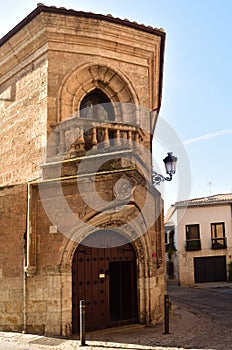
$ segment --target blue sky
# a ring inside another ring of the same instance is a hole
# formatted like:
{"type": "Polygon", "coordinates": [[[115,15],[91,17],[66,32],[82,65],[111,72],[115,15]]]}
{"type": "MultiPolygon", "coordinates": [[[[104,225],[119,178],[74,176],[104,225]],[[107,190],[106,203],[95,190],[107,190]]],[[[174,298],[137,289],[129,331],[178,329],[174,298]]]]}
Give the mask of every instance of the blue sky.
{"type": "MultiPolygon", "coordinates": [[[[105,14],[111,13],[114,17],[127,18],[132,21],[165,29],[167,36],[166,40],[164,74],[163,97],[160,115],[175,131],[185,148],[191,167],[191,174],[186,170],[186,177],[191,176],[191,194],[185,194],[192,198],[220,193],[232,192],[232,163],[231,159],[232,133],[232,44],[232,1],[200,0],[191,1],[181,0],[145,0],[141,1],[129,0],[94,0],[77,1],[65,0],[47,0],[43,3],[48,6],[52,5],[105,14]]],[[[0,22],[0,38],[4,35],[35,8],[38,1],[26,0],[9,0],[1,3],[0,22]]],[[[176,194],[175,186],[181,186],[184,179],[182,175],[182,180],[175,184],[175,180],[166,186],[165,193],[169,192],[169,198],[167,202],[170,204],[180,199],[176,194]]],[[[160,152],[159,156],[162,160],[165,154],[160,152]]],[[[177,163],[181,163],[180,157],[177,163]]]]}

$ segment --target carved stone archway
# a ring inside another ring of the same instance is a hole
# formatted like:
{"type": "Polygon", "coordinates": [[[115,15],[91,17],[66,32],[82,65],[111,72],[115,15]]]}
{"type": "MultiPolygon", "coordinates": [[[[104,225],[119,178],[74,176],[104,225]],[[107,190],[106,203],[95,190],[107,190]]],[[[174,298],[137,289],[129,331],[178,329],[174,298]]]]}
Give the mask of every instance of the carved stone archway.
{"type": "MultiPolygon", "coordinates": [[[[135,252],[137,263],[137,283],[138,317],[138,322],[146,324],[150,324],[154,322],[153,317],[155,310],[150,301],[154,292],[155,265],[156,265],[151,252],[151,243],[148,235],[146,234],[139,237],[136,232],[136,228],[127,226],[127,231],[123,236],[129,238],[138,236],[133,240],[131,240],[131,244],[135,252]]],[[[71,239],[68,241],[63,253],[62,259],[60,264],[61,266],[61,270],[69,271],[67,278],[68,283],[64,283],[64,288],[63,292],[65,296],[69,295],[69,310],[72,310],[72,297],[71,293],[72,277],[72,269],[73,257],[77,248],[78,248],[79,244],[71,239]]],[[[100,227],[107,229],[114,230],[116,229],[115,225],[122,226],[125,222],[112,221],[107,220],[103,223],[103,215],[100,219],[98,214],[90,220],[92,225],[95,223],[101,223],[100,227]]],[[[62,326],[63,333],[65,336],[67,325],[71,325],[72,321],[72,315],[71,311],[68,312],[63,309],[62,326]]],[[[86,237],[85,233],[82,237],[86,237]]],[[[65,304],[67,307],[67,299],[65,304]]]]}
{"type": "Polygon", "coordinates": [[[65,120],[77,114],[77,112],[80,108],[80,104],[85,95],[97,88],[103,91],[108,97],[111,102],[132,103],[137,105],[139,104],[138,97],[128,78],[117,69],[97,63],[95,64],[86,64],[78,68],[67,77],[63,83],[59,94],[58,105],[59,103],[58,114],[58,122],[65,120]]]}

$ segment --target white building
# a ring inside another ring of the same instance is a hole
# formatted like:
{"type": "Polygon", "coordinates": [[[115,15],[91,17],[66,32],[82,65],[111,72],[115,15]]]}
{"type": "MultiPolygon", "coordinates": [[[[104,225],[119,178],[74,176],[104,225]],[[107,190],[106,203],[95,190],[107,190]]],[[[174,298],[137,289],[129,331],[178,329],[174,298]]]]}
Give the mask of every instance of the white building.
{"type": "Polygon", "coordinates": [[[232,265],[232,193],[193,199],[186,201],[176,202],[169,210],[165,218],[165,228],[167,249],[166,250],[169,256],[167,259],[167,274],[169,279],[173,279],[182,285],[193,285],[194,283],[224,281],[229,280],[229,265],[232,265]]]}

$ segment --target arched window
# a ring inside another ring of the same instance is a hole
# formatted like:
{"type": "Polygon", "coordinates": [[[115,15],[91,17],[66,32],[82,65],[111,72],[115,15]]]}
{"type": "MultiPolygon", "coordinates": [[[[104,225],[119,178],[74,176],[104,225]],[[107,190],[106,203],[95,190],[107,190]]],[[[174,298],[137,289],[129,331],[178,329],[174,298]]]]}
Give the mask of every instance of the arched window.
{"type": "Polygon", "coordinates": [[[107,121],[111,120],[111,121],[115,119],[113,108],[109,99],[100,89],[96,89],[91,92],[85,96],[81,103],[80,108],[80,117],[82,118],[95,119],[101,121],[107,121]]]}

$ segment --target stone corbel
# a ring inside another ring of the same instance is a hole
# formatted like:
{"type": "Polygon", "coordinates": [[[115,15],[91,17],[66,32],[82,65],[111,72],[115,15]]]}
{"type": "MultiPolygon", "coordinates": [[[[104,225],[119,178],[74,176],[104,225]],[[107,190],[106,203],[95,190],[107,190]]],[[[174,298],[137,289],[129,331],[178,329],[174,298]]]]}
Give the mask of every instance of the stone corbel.
{"type": "Polygon", "coordinates": [[[6,89],[2,92],[0,94],[0,101],[4,101],[9,102],[15,101],[16,93],[16,86],[17,85],[13,84],[11,86],[6,89]]]}

